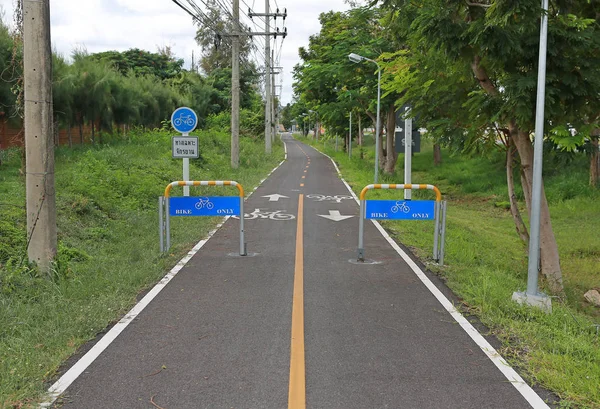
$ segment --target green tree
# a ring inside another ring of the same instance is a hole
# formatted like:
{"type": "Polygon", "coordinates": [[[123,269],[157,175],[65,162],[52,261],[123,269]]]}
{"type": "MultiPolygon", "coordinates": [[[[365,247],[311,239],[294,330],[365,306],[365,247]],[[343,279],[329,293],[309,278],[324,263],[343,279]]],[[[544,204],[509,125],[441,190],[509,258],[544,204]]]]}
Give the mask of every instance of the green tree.
{"type": "MultiPolygon", "coordinates": [[[[531,141],[534,125],[540,14],[541,10],[538,0],[529,0],[520,2],[502,1],[461,2],[442,0],[426,0],[416,3],[404,0],[383,0],[382,5],[389,13],[389,27],[398,41],[406,41],[412,53],[410,63],[403,72],[408,81],[397,81],[396,86],[401,90],[422,88],[411,95],[441,96],[450,84],[463,88],[449,105],[451,110],[434,103],[428,107],[421,105],[418,111],[429,118],[426,127],[445,126],[453,129],[453,135],[460,134],[459,125],[463,132],[459,139],[479,143],[490,138],[496,128],[516,147],[521,163],[521,181],[527,207],[530,212],[533,163],[533,147],[531,141]],[[440,71],[443,62],[448,64],[449,72],[440,71]],[[431,64],[419,57],[434,57],[431,64]]],[[[551,130],[567,124],[576,129],[586,129],[597,122],[598,100],[600,93],[598,15],[596,3],[556,1],[550,3],[548,52],[546,113],[547,129],[551,130]]],[[[551,292],[562,293],[562,277],[556,241],[553,234],[547,201],[543,194],[541,217],[541,258],[542,270],[551,292]]]]}
{"type": "MultiPolygon", "coordinates": [[[[369,62],[354,64],[348,60],[348,54],[355,53],[376,61],[382,53],[393,51],[397,46],[386,34],[380,22],[382,16],[380,9],[359,7],[346,12],[329,12],[320,14],[321,29],[319,34],[310,37],[308,49],[300,48],[299,52],[302,62],[294,68],[294,91],[307,106],[319,113],[328,130],[338,134],[346,133],[348,125],[347,116],[350,110],[364,112],[374,124],[376,120],[377,90],[377,67],[369,62]]],[[[386,96],[382,96],[381,105],[383,127],[387,128],[387,135],[391,135],[384,144],[380,144],[379,165],[388,175],[394,172],[397,156],[394,147],[394,138],[396,102],[398,96],[392,91],[386,96]]]]}
{"type": "Polygon", "coordinates": [[[9,30],[8,26],[0,18],[0,118],[4,119],[21,120],[16,105],[15,90],[17,93],[22,84],[19,79],[22,77],[22,52],[21,47],[15,47],[14,39],[9,30]]]}
{"type": "Polygon", "coordinates": [[[137,76],[141,76],[150,75],[155,76],[163,80],[175,77],[181,72],[184,61],[183,59],[178,59],[173,57],[168,49],[158,53],[153,53],[135,48],[122,52],[110,51],[92,54],[88,57],[95,61],[109,63],[119,72],[123,75],[127,75],[131,70],[137,76]]]}
{"type": "MultiPolygon", "coordinates": [[[[202,47],[202,53],[199,65],[203,72],[209,75],[215,70],[219,70],[231,68],[232,44],[230,38],[226,35],[233,32],[233,27],[229,13],[223,13],[220,3],[214,0],[209,0],[205,2],[207,9],[204,15],[200,16],[201,21],[196,21],[198,27],[196,35],[196,43],[202,47]]],[[[246,65],[250,62],[249,57],[250,51],[253,46],[252,41],[249,36],[240,36],[240,66],[246,65]]],[[[249,31],[249,28],[241,25],[242,31],[249,31]]]]}
{"type": "MultiPolygon", "coordinates": [[[[224,110],[230,110],[231,106],[231,68],[223,68],[213,69],[206,79],[207,83],[216,91],[211,96],[211,112],[218,113],[224,110]]],[[[258,85],[259,77],[256,66],[252,63],[240,68],[240,109],[248,109],[252,107],[253,102],[258,94],[258,85]]]]}

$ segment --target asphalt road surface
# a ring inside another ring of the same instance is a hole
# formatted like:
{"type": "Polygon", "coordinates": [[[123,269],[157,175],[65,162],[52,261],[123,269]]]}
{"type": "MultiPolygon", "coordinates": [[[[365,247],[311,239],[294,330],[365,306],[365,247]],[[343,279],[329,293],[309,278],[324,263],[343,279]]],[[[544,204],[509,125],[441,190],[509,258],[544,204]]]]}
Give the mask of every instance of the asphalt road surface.
{"type": "MultiPolygon", "coordinates": [[[[349,409],[392,408],[516,408],[545,407],[539,396],[525,385],[508,378],[423,283],[414,270],[370,221],[365,223],[365,256],[378,264],[356,264],[359,207],[340,178],[331,160],[285,134],[288,158],[245,202],[245,232],[249,256],[235,255],[239,248],[239,220],[230,218],[126,328],[64,390],[53,407],[85,409],[106,408],[221,409],[296,408],[349,409]]],[[[432,278],[443,294],[449,292],[432,278]]]]}

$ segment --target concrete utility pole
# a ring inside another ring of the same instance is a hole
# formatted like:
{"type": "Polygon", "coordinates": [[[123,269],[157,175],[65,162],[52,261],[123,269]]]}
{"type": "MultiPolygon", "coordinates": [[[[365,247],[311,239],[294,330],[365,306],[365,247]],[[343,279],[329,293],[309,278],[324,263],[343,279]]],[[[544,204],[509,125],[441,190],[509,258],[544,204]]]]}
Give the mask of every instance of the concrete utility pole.
{"type": "Polygon", "coordinates": [[[240,41],[239,10],[239,0],[233,0],[233,29],[234,31],[232,39],[232,104],[231,127],[231,167],[235,169],[239,167],[239,137],[240,115],[240,69],[239,65],[240,57],[240,41]]]}
{"type": "Polygon", "coordinates": [[[272,132],[271,91],[271,82],[270,78],[271,66],[270,61],[271,57],[270,46],[270,36],[282,36],[285,38],[287,34],[287,30],[280,32],[278,28],[275,32],[270,32],[270,17],[273,16],[274,18],[281,17],[285,20],[288,11],[284,9],[284,13],[280,13],[278,8],[276,13],[269,13],[269,0],[265,0],[265,13],[253,13],[250,9],[247,15],[251,18],[255,16],[265,16],[265,32],[250,32],[249,35],[264,35],[265,36],[265,149],[266,153],[271,153],[273,133],[272,132]]]}
{"type": "Polygon", "coordinates": [[[271,57],[270,48],[270,37],[269,0],[265,0],[265,30],[266,34],[265,41],[265,97],[266,101],[265,112],[265,151],[270,154],[272,150],[271,135],[271,95],[270,78],[271,80],[270,71],[270,61],[271,57]]]}
{"type": "MultiPolygon", "coordinates": [[[[272,88],[272,93],[271,116],[271,132],[272,141],[274,141],[277,133],[276,124],[275,126],[276,118],[276,100],[275,77],[276,73],[277,72],[273,71],[271,80],[272,88]]],[[[271,66],[275,66],[274,51],[273,49],[271,52],[271,66]]]]}
{"type": "MultiPolygon", "coordinates": [[[[281,119],[280,115],[281,111],[281,106],[280,102],[282,91],[283,86],[281,85],[275,85],[274,87],[275,89],[279,88],[279,91],[276,90],[275,98],[273,98],[277,101],[275,115],[275,126],[276,132],[279,132],[281,123],[281,119]]],[[[279,75],[282,72],[278,72],[279,75]]]]}
{"type": "Polygon", "coordinates": [[[43,272],[47,272],[56,253],[57,247],[56,210],[54,179],[54,157],[52,95],[52,62],[50,32],[50,15],[49,0],[23,0],[24,89],[24,117],[26,161],[26,196],[28,247],[28,257],[30,262],[35,262],[43,272]]]}

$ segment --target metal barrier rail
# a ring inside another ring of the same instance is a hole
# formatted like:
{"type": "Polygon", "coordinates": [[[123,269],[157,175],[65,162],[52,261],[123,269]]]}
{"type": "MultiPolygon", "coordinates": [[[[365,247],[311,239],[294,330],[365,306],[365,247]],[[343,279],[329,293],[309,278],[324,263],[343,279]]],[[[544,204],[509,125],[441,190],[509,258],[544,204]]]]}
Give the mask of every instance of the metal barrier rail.
{"type": "Polygon", "coordinates": [[[173,187],[180,186],[233,186],[237,187],[239,192],[239,196],[243,198],[244,196],[244,191],[242,185],[235,181],[176,181],[169,184],[165,189],[164,195],[167,199],[169,197],[170,191],[173,187]]]}
{"type": "Polygon", "coordinates": [[[160,248],[162,252],[166,252],[170,247],[170,217],[169,200],[171,189],[178,186],[232,186],[237,188],[239,192],[240,204],[240,256],[247,256],[246,246],[244,240],[244,190],[242,185],[235,181],[176,181],[167,185],[164,192],[164,196],[159,197],[159,224],[160,248]]]}
{"type": "Polygon", "coordinates": [[[436,186],[428,184],[370,184],[363,188],[359,196],[360,202],[359,229],[358,256],[358,261],[364,262],[364,221],[366,217],[366,195],[369,190],[379,189],[426,190],[432,190],[436,193],[435,216],[434,239],[433,257],[441,266],[443,263],[445,236],[446,202],[442,200],[442,196],[440,191],[436,186]]]}
{"type": "Polygon", "coordinates": [[[377,189],[401,189],[405,190],[409,189],[416,190],[431,190],[435,191],[436,195],[436,201],[441,201],[441,192],[436,186],[427,184],[371,184],[363,188],[360,194],[360,199],[361,201],[365,200],[366,194],[368,190],[377,189]]]}

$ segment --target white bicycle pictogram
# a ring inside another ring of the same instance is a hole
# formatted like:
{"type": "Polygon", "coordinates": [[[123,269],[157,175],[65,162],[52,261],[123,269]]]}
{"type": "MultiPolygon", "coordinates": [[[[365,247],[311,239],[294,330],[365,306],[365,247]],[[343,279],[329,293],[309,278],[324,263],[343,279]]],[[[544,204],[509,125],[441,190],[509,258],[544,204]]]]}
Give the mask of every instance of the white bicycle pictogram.
{"type": "Polygon", "coordinates": [[[404,202],[397,201],[395,205],[391,207],[391,211],[392,213],[396,213],[399,211],[403,212],[404,213],[409,213],[410,211],[410,207],[404,202]]]}
{"type": "MultiPolygon", "coordinates": [[[[247,220],[260,219],[283,220],[291,220],[296,219],[294,215],[285,213],[281,210],[271,211],[262,211],[257,207],[253,212],[244,214],[244,219],[247,220]]],[[[233,216],[234,218],[238,218],[237,216],[233,216]]]]}
{"type": "Polygon", "coordinates": [[[191,115],[189,115],[186,117],[182,116],[184,115],[182,113],[181,116],[179,118],[175,118],[174,121],[174,125],[177,126],[182,126],[180,125],[185,124],[188,126],[192,126],[195,124],[195,120],[193,119],[191,115]]]}
{"type": "Polygon", "coordinates": [[[205,206],[206,208],[206,209],[210,210],[214,208],[214,204],[206,197],[199,197],[199,201],[195,203],[195,208],[199,210],[204,208],[205,206]]]}
{"type": "Polygon", "coordinates": [[[334,201],[337,203],[341,203],[342,200],[347,200],[352,199],[352,196],[344,195],[338,195],[330,196],[318,194],[310,194],[305,197],[312,199],[319,202],[326,201],[334,201]]]}

